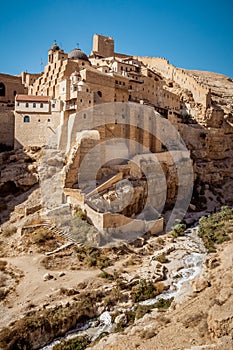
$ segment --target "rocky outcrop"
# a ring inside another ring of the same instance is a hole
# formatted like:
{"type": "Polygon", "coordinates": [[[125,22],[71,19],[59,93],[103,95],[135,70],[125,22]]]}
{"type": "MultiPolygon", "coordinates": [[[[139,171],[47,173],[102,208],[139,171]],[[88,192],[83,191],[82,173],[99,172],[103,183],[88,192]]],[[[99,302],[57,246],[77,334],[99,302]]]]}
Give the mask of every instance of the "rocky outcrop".
{"type": "MultiPolygon", "coordinates": [[[[17,205],[21,203],[27,199],[27,191],[29,196],[30,190],[34,189],[38,183],[39,179],[37,172],[37,167],[40,156],[40,148],[33,147],[29,149],[20,149],[16,151],[12,151],[0,153],[0,206],[1,218],[0,223],[2,223],[8,219],[10,213],[15,207],[17,205]]],[[[38,203],[34,204],[32,202],[32,207],[36,207],[34,209],[28,208],[30,209],[24,208],[26,212],[30,213],[39,210],[38,203]]]]}

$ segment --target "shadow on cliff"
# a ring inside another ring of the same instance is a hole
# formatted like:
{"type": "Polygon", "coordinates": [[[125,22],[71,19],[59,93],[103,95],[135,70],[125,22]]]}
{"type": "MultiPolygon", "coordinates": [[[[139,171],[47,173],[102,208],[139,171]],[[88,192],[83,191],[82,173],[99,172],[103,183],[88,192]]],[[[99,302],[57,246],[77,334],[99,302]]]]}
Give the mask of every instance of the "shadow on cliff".
{"type": "Polygon", "coordinates": [[[25,202],[34,191],[39,188],[37,169],[37,161],[39,158],[40,148],[36,147],[31,147],[26,149],[21,148],[16,150],[6,151],[0,153],[0,224],[4,223],[10,219],[13,212],[16,210],[18,216],[21,217],[25,215],[25,209],[22,203],[25,202]]]}

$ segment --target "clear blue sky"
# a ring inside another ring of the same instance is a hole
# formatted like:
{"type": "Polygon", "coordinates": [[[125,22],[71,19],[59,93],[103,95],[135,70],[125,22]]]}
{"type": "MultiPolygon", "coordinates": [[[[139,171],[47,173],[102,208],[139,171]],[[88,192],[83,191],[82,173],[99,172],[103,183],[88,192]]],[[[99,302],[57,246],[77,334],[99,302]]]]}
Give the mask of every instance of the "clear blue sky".
{"type": "Polygon", "coordinates": [[[92,37],[94,33],[112,36],[115,40],[115,48],[117,52],[132,54],[165,57],[176,66],[189,69],[207,70],[222,73],[233,77],[233,0],[217,0],[156,0],[152,1],[126,0],[105,0],[101,1],[75,0],[0,0],[0,42],[1,46],[0,57],[0,73],[18,74],[22,71],[39,72],[41,67],[39,62],[47,63],[47,51],[55,39],[67,53],[79,43],[81,49],[89,55],[92,45],[92,37]]]}

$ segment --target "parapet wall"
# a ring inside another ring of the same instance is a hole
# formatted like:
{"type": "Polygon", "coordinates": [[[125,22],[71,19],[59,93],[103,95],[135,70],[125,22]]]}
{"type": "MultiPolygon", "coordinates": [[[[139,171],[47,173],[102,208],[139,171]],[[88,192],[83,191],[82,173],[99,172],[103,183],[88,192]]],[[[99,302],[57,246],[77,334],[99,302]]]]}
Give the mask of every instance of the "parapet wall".
{"type": "Polygon", "coordinates": [[[210,89],[205,88],[202,84],[198,83],[195,79],[187,74],[184,69],[176,68],[174,65],[170,64],[168,60],[164,58],[159,58],[144,56],[145,57],[135,56],[133,57],[140,60],[151,68],[162,74],[166,79],[172,80],[181,86],[182,88],[187,89],[192,92],[195,102],[202,104],[204,108],[209,108],[211,105],[211,94],[210,89]]]}

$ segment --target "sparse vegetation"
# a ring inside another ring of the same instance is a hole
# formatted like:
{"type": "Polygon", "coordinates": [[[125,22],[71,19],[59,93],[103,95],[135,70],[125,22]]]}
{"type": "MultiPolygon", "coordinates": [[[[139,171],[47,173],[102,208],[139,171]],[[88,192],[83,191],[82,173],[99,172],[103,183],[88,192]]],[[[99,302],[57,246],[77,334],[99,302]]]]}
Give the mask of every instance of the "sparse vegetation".
{"type": "Polygon", "coordinates": [[[5,227],[2,232],[3,236],[5,237],[9,237],[15,233],[16,233],[17,229],[17,227],[13,225],[11,225],[6,227],[5,227]]]}
{"type": "Polygon", "coordinates": [[[178,224],[173,227],[172,234],[174,238],[181,237],[179,236],[184,236],[186,227],[184,226],[186,225],[179,223],[181,224],[178,224]]]}
{"type": "MultiPolygon", "coordinates": [[[[22,349],[30,349],[35,348],[35,342],[38,348],[38,342],[37,335],[42,331],[46,333],[46,338],[48,343],[52,341],[54,337],[62,336],[69,330],[76,327],[77,322],[83,321],[93,317],[96,315],[96,311],[95,300],[91,294],[88,299],[85,297],[79,301],[71,304],[67,303],[66,307],[58,306],[54,308],[41,310],[37,312],[30,311],[28,315],[17,321],[9,327],[3,328],[0,332],[0,348],[11,350],[22,349]]],[[[45,345],[43,337],[41,339],[41,347],[45,345]]],[[[62,349],[66,349],[63,346],[62,349]]],[[[84,347],[79,349],[85,349],[84,347]]]]}
{"type": "Polygon", "coordinates": [[[74,209],[76,216],[82,220],[85,221],[87,220],[87,213],[82,210],[79,206],[76,206],[74,209]]]}
{"type": "Polygon", "coordinates": [[[220,212],[212,214],[206,217],[202,217],[199,221],[199,229],[198,234],[203,240],[205,246],[208,252],[211,253],[216,252],[216,244],[220,244],[230,239],[229,235],[233,230],[233,222],[229,220],[233,220],[233,209],[228,207],[222,207],[220,212]]]}
{"type": "Polygon", "coordinates": [[[112,289],[111,290],[107,296],[103,299],[104,306],[108,308],[109,307],[115,306],[118,302],[127,302],[128,300],[128,294],[124,294],[118,287],[116,287],[112,289]]]}
{"type": "Polygon", "coordinates": [[[87,336],[86,335],[84,336],[79,336],[73,339],[67,340],[62,341],[61,343],[54,346],[53,349],[56,350],[83,350],[87,348],[87,347],[90,343],[91,342],[87,336]]]}
{"type": "Polygon", "coordinates": [[[33,243],[40,245],[45,243],[45,242],[50,240],[53,239],[54,236],[52,232],[42,227],[40,228],[39,228],[34,232],[33,239],[33,243]]]}
{"type": "Polygon", "coordinates": [[[175,298],[166,299],[160,298],[162,299],[158,299],[160,300],[154,304],[154,308],[155,307],[161,310],[165,310],[169,308],[171,304],[174,299],[175,298]]]}
{"type": "Polygon", "coordinates": [[[161,263],[168,263],[169,261],[169,260],[166,255],[166,254],[163,253],[161,254],[156,257],[155,256],[155,260],[161,263]]]}
{"type": "Polygon", "coordinates": [[[109,258],[105,256],[101,250],[102,249],[100,249],[93,247],[84,246],[84,247],[75,247],[79,260],[89,267],[97,267],[101,269],[108,267],[111,263],[109,258]]]}
{"type": "Polygon", "coordinates": [[[153,298],[162,292],[165,288],[165,286],[161,283],[153,283],[152,281],[148,281],[144,279],[141,279],[138,284],[133,287],[131,293],[131,297],[133,302],[138,302],[153,298]]]}

